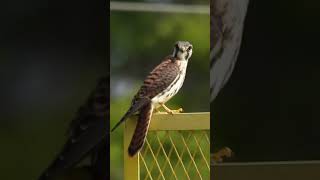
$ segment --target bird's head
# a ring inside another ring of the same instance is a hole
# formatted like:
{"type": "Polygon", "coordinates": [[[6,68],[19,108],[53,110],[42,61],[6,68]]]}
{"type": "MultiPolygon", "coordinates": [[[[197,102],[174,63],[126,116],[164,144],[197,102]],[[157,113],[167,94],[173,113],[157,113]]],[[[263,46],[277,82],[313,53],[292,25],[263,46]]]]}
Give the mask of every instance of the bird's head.
{"type": "Polygon", "coordinates": [[[193,48],[192,44],[187,41],[177,41],[174,46],[173,55],[174,58],[178,60],[184,60],[188,61],[192,54],[192,48],[193,48]]]}

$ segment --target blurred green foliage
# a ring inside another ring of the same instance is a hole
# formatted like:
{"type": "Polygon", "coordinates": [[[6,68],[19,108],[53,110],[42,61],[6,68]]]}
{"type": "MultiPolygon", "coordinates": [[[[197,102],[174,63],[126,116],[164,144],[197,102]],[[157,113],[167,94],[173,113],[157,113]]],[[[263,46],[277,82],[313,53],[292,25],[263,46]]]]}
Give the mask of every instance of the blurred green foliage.
{"type": "MultiPolygon", "coordinates": [[[[111,112],[111,120],[110,118],[111,128],[118,121],[128,108],[134,95],[142,83],[144,78],[155,66],[161,62],[163,58],[172,53],[174,43],[179,40],[185,40],[191,42],[194,48],[193,54],[189,63],[186,77],[184,85],[178,94],[172,100],[167,103],[168,107],[173,108],[181,107],[187,112],[192,112],[209,111],[209,35],[209,15],[181,14],[159,13],[125,12],[118,12],[112,11],[110,16],[111,22],[110,26],[111,48],[111,112]]],[[[111,161],[111,179],[123,179],[123,128],[121,127],[111,134],[111,143],[110,147],[111,161]]]]}

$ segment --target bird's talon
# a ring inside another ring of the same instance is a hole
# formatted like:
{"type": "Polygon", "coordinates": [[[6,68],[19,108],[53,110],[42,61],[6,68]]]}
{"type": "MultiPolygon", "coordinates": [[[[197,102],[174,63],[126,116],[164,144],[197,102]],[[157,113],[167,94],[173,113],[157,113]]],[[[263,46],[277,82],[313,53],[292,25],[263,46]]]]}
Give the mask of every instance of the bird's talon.
{"type": "Polygon", "coordinates": [[[182,113],[184,111],[182,110],[184,109],[180,108],[176,110],[171,110],[172,113],[182,113]]]}
{"type": "Polygon", "coordinates": [[[213,164],[218,163],[219,163],[223,162],[224,158],[229,158],[233,156],[233,153],[231,149],[227,147],[225,147],[223,148],[217,152],[212,154],[211,155],[211,159],[213,164]]]}

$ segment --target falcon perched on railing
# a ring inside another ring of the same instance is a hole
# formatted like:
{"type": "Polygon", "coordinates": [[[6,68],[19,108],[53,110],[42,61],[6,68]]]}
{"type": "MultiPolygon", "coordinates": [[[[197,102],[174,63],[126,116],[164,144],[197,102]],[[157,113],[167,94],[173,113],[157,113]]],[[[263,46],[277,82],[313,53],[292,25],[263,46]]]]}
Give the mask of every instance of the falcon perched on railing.
{"type": "Polygon", "coordinates": [[[109,162],[108,159],[107,145],[109,140],[108,132],[109,126],[109,77],[100,79],[94,91],[92,92],[87,101],[82,107],[80,107],[76,116],[69,126],[68,135],[68,139],[63,148],[52,163],[43,173],[39,178],[39,180],[50,180],[60,176],[66,173],[84,158],[87,157],[91,157],[91,162],[89,169],[92,178],[96,180],[104,180],[109,178],[108,169],[109,162]]]}
{"type": "MultiPolygon", "coordinates": [[[[243,26],[249,1],[250,0],[211,0],[210,9],[210,23],[211,33],[210,46],[211,50],[210,55],[210,87],[211,105],[214,100],[220,91],[228,81],[231,75],[235,65],[239,53],[242,36],[243,26]]],[[[221,156],[229,156],[231,151],[229,148],[225,148],[217,154],[213,154],[216,160],[221,158],[221,156]]]]}
{"type": "Polygon", "coordinates": [[[192,54],[192,50],[193,46],[189,42],[185,41],[177,41],[174,47],[173,54],[167,57],[154,69],[150,73],[145,79],[143,84],[138,92],[133,99],[131,106],[127,112],[115,126],[112,131],[115,129],[130,116],[139,111],[139,116],[135,131],[128,149],[129,156],[134,156],[143,146],[147,133],[153,111],[162,106],[168,113],[172,114],[175,112],[180,112],[182,111],[181,107],[179,110],[171,110],[164,104],[173,97],[179,90],[182,86],[184,81],[188,62],[192,54]]]}

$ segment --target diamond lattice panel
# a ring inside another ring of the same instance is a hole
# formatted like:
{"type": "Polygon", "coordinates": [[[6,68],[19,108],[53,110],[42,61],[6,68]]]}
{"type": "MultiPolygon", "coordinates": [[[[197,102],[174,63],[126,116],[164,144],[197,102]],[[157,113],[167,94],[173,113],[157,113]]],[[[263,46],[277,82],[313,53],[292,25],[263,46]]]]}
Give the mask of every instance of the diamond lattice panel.
{"type": "Polygon", "coordinates": [[[164,179],[173,180],[189,179],[192,180],[205,180],[210,179],[210,131],[195,130],[193,131],[150,131],[147,137],[147,140],[139,156],[140,160],[140,180],[162,180],[164,179]]]}

